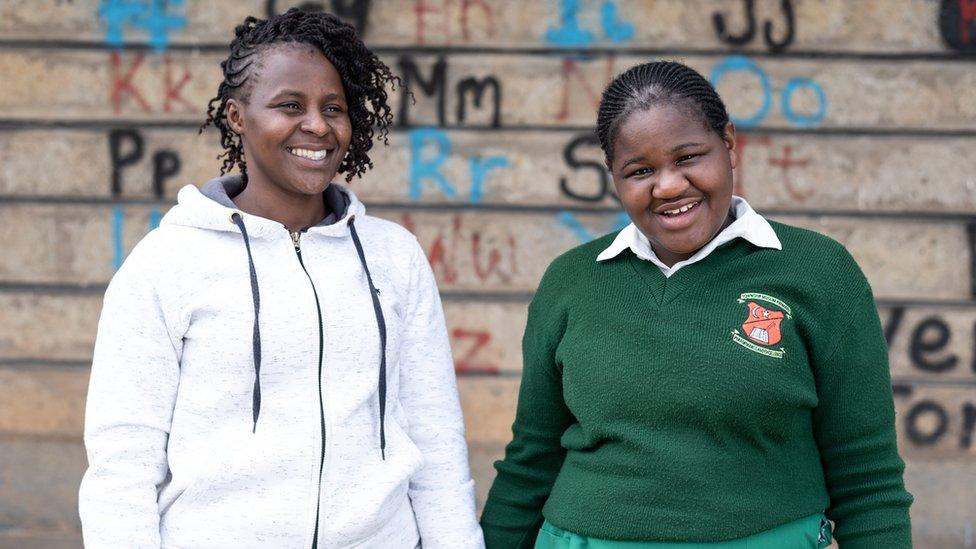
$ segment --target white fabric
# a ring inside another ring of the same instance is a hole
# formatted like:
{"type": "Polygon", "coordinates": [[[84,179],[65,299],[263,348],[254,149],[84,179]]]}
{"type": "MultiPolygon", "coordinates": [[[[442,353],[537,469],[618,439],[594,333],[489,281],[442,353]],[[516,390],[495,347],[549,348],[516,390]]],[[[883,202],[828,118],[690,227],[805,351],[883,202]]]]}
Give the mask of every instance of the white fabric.
{"type": "Polygon", "coordinates": [[[399,225],[368,216],[353,194],[347,216],[335,224],[310,228],[301,238],[302,256],[322,306],[324,337],[321,389],[324,403],[326,440],[320,490],[318,494],[321,432],[318,393],[319,324],[312,287],[298,260],[288,231],[279,223],[244,213],[259,284],[262,359],[260,418],[252,435],[252,336],[253,306],[247,257],[241,232],[228,218],[233,211],[188,186],[179,191],[179,203],[132,252],[108,287],[99,324],[86,411],[85,441],[90,465],[80,489],[80,514],[87,548],[311,548],[316,507],[321,502],[318,548],[426,548],[480,548],[485,545],[477,521],[454,370],[439,296],[429,264],[416,239],[399,225]],[[380,455],[378,409],[379,335],[366,279],[346,223],[353,216],[382,305],[388,332],[388,384],[386,418],[386,461],[380,455]]]}
{"type": "Polygon", "coordinates": [[[774,230],[765,218],[755,212],[743,198],[733,195],[731,206],[735,220],[687,260],[680,261],[669,267],[660,260],[654,252],[647,237],[632,223],[620,231],[612,243],[597,256],[597,261],[603,261],[615,257],[625,250],[630,249],[637,257],[654,263],[667,278],[683,267],[701,261],[719,246],[740,237],[745,239],[757,247],[771,248],[781,250],[782,246],[774,230]]]}

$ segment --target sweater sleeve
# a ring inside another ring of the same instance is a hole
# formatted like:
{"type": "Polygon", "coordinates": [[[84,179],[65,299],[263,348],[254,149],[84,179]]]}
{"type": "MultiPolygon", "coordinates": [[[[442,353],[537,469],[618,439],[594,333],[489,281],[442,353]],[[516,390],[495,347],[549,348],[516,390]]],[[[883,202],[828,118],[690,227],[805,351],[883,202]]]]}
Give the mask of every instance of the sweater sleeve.
{"type": "Polygon", "coordinates": [[[567,453],[559,439],[574,420],[563,399],[561,371],[557,364],[556,351],[566,324],[566,315],[558,305],[563,292],[551,289],[552,267],[549,274],[544,276],[539,288],[529,307],[528,320],[523,339],[523,369],[512,441],[507,445],[504,459],[495,463],[497,475],[491,488],[481,519],[487,547],[491,549],[531,549],[543,522],[542,509],[548,497],[567,453]]]}
{"type": "Polygon", "coordinates": [[[912,547],[909,508],[913,500],[903,484],[904,463],[897,452],[895,418],[886,344],[871,289],[860,270],[854,266],[859,281],[854,286],[856,293],[844,306],[850,320],[841,332],[831,332],[844,335],[833,349],[825,354],[825,359],[813,363],[819,401],[813,416],[814,432],[821,454],[830,501],[827,515],[836,525],[835,535],[842,549],[907,548],[912,547]]]}
{"type": "Polygon", "coordinates": [[[80,486],[79,509],[85,546],[103,548],[160,548],[160,517],[157,503],[158,487],[168,474],[166,447],[179,379],[179,347],[167,326],[158,294],[148,276],[148,269],[140,263],[135,250],[112,280],[106,293],[99,322],[87,399],[84,436],[89,465],[80,486]]]}
{"type": "Polygon", "coordinates": [[[427,549],[476,549],[484,547],[483,537],[476,519],[474,496],[474,483],[470,476],[464,427],[452,357],[441,303],[433,273],[419,244],[414,241],[415,251],[412,262],[408,304],[404,321],[405,331],[400,354],[399,400],[409,422],[408,435],[424,455],[424,465],[410,480],[409,495],[416,518],[423,547],[427,549]]]}

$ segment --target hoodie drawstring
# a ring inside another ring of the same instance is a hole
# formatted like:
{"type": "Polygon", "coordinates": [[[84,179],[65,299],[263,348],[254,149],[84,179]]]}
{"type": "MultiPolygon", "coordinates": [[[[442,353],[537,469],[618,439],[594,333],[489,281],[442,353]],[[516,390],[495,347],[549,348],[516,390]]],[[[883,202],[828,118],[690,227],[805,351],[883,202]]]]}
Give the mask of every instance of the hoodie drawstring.
{"type": "MultiPolygon", "coordinates": [[[[386,325],[379,297],[380,291],[374,286],[361,243],[354,225],[354,215],[348,221],[353,242],[366,275],[379,333],[380,347],[380,362],[378,386],[379,401],[380,444],[381,458],[385,461],[385,418],[387,385],[386,372],[386,354],[387,338],[386,325]]],[[[261,355],[261,343],[259,317],[260,303],[259,287],[248,236],[242,216],[236,212],[232,214],[231,219],[241,232],[248,257],[251,289],[254,306],[254,315],[252,343],[255,377],[252,400],[253,426],[252,433],[256,432],[256,426],[260,411],[261,401],[260,375],[261,355]]]]}
{"type": "Polygon", "coordinates": [[[379,298],[379,291],[374,285],[367,264],[361,243],[354,225],[354,217],[350,217],[348,224],[355,247],[366,275],[379,332],[380,346],[380,363],[378,389],[379,395],[380,447],[382,460],[385,460],[385,419],[386,397],[386,325],[379,298]]]}
{"type": "Polygon", "coordinates": [[[254,315],[252,343],[255,377],[252,400],[253,429],[252,433],[256,432],[256,425],[260,411],[261,401],[260,376],[261,354],[261,344],[259,318],[260,297],[256,272],[249,242],[249,238],[242,217],[239,213],[234,212],[230,218],[238,227],[242,234],[247,253],[249,266],[251,291],[254,305],[254,315]]]}

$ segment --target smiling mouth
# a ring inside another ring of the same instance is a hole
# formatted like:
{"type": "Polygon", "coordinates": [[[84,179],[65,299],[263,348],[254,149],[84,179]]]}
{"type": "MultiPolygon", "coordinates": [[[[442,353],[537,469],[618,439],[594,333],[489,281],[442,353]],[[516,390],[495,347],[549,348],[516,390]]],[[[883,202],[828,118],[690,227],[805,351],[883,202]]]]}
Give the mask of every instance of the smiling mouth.
{"type": "Polygon", "coordinates": [[[700,204],[700,200],[675,209],[663,211],[660,215],[663,215],[668,217],[672,217],[680,215],[696,207],[700,204]]]}
{"type": "Polygon", "coordinates": [[[319,150],[314,150],[298,148],[286,148],[291,154],[299,157],[317,161],[323,160],[331,153],[331,149],[319,150]]]}

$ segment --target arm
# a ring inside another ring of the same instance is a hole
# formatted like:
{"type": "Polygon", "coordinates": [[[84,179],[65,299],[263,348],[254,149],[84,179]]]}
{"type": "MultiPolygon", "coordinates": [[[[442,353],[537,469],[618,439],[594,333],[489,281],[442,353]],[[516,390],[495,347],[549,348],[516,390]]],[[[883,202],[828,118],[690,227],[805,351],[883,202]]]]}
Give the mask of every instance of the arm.
{"type": "Polygon", "coordinates": [[[845,335],[822,361],[815,361],[814,368],[819,402],[813,417],[814,432],[821,454],[830,501],[827,516],[836,523],[835,535],[843,549],[896,548],[912,548],[909,512],[912,497],[904,488],[903,478],[904,464],[897,451],[893,401],[886,345],[870,287],[858,269],[859,283],[855,287],[858,291],[843,308],[851,315],[845,330],[832,333],[845,335]]]}
{"type": "Polygon", "coordinates": [[[542,510],[567,453],[560,443],[561,436],[575,420],[563,401],[562,378],[555,356],[565,325],[565,313],[560,313],[556,304],[563,292],[550,289],[545,276],[529,308],[528,320],[523,340],[523,369],[512,442],[507,446],[504,460],[496,462],[497,475],[491,489],[481,520],[487,547],[502,549],[531,549],[543,521],[542,510]]]}
{"type": "Polygon", "coordinates": [[[82,482],[79,497],[79,509],[86,548],[160,548],[158,488],[168,474],[166,443],[175,400],[179,374],[177,347],[167,328],[158,296],[144,269],[138,266],[138,254],[134,252],[113,279],[106,293],[99,323],[86,408],[85,437],[89,466],[82,482]]]}
{"type": "Polygon", "coordinates": [[[424,549],[463,549],[483,547],[483,537],[475,517],[474,482],[470,477],[463,421],[458,395],[453,363],[441,304],[433,273],[419,245],[414,241],[415,251],[412,262],[409,298],[404,321],[404,334],[400,357],[399,400],[409,420],[409,436],[425,456],[425,466],[411,477],[409,492],[424,549]]]}

